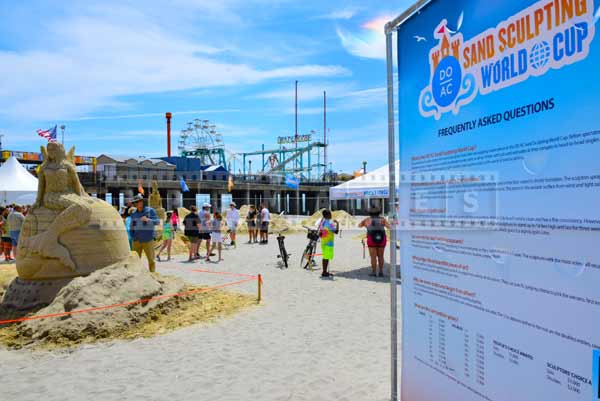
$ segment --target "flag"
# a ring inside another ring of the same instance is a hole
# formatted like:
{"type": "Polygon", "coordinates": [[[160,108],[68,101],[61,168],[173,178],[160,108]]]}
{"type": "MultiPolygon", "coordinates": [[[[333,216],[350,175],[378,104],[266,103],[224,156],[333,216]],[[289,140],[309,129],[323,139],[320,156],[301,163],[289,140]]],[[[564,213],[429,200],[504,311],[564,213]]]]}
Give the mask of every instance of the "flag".
{"type": "Polygon", "coordinates": [[[288,188],[294,189],[298,189],[299,187],[300,180],[291,174],[287,174],[285,177],[285,183],[288,188]]]}
{"type": "Polygon", "coordinates": [[[180,177],[180,183],[181,191],[184,192],[188,192],[190,191],[189,188],[186,183],[183,177],[184,176],[180,177]]]}
{"type": "Polygon", "coordinates": [[[145,190],[144,192],[143,184],[141,179],[139,179],[138,184],[138,193],[142,195],[145,195],[145,190]]]}
{"type": "Polygon", "coordinates": [[[57,142],[57,127],[55,124],[55,126],[49,129],[45,130],[39,129],[36,131],[40,137],[46,138],[48,142],[57,142]]]}
{"type": "Polygon", "coordinates": [[[233,177],[230,173],[228,180],[228,192],[232,192],[233,187],[234,187],[233,177]]]}

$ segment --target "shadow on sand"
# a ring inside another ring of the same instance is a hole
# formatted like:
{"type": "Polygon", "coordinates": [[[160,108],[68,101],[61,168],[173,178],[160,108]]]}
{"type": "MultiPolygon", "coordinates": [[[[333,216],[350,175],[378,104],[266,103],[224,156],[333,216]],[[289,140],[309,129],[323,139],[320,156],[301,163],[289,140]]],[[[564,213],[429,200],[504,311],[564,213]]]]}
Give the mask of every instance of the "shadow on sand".
{"type": "MultiPolygon", "coordinates": [[[[384,267],[384,277],[374,277],[369,275],[371,272],[371,267],[369,266],[362,267],[354,270],[344,271],[337,271],[333,268],[332,273],[338,278],[343,278],[359,280],[363,280],[382,283],[390,283],[390,264],[385,262],[384,267]]],[[[398,270],[398,278],[400,278],[400,274],[398,270]]]]}

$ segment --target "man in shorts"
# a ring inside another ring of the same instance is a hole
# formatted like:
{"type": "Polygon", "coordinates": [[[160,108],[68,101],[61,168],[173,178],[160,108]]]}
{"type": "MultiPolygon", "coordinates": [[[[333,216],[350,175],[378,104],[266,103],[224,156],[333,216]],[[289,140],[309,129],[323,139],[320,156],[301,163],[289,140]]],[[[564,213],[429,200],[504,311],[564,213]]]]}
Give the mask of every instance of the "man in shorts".
{"type": "Polygon", "coordinates": [[[270,219],[270,213],[265,202],[261,206],[260,217],[261,221],[260,226],[260,235],[261,239],[260,244],[268,244],[268,231],[270,219]]]}
{"type": "Polygon", "coordinates": [[[199,217],[200,222],[199,233],[199,241],[197,249],[198,250],[202,243],[202,241],[206,241],[206,250],[207,248],[206,260],[210,262],[211,248],[211,232],[212,226],[210,210],[212,205],[209,203],[204,203],[201,211],[199,217]]]}
{"type": "Polygon", "coordinates": [[[16,259],[17,255],[17,248],[20,235],[21,228],[26,217],[22,213],[22,207],[18,205],[15,205],[12,212],[8,216],[7,220],[9,228],[9,235],[11,239],[12,243],[13,253],[16,259]]]}
{"type": "Polygon", "coordinates": [[[131,217],[130,227],[132,240],[132,250],[138,254],[141,259],[143,252],[147,258],[150,272],[155,272],[155,254],[154,247],[155,227],[160,225],[160,220],[155,210],[151,207],[144,205],[144,199],[142,195],[138,193],[132,200],[135,210],[131,217]]]}
{"type": "Polygon", "coordinates": [[[230,208],[227,212],[226,216],[227,224],[231,239],[231,245],[234,246],[236,245],[236,236],[238,224],[240,219],[240,215],[238,209],[235,207],[237,206],[235,202],[231,202],[230,208]]]}
{"type": "Polygon", "coordinates": [[[190,213],[184,218],[183,222],[184,230],[184,234],[189,242],[189,257],[188,262],[193,262],[198,249],[199,235],[200,219],[197,213],[197,207],[193,205],[190,208],[190,213]]]}

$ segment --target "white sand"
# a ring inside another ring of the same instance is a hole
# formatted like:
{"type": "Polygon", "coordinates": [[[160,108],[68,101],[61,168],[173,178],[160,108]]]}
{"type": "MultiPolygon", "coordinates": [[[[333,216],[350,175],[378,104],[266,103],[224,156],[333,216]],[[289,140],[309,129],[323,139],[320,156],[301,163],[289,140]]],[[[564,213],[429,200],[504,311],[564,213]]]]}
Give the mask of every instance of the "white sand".
{"type": "MultiPolygon", "coordinates": [[[[318,272],[310,273],[299,268],[299,258],[307,239],[300,234],[286,238],[287,250],[292,253],[292,264],[288,270],[277,269],[277,243],[273,237],[267,246],[240,244],[236,250],[227,250],[221,263],[196,262],[192,264],[176,262],[158,262],[158,270],[164,274],[176,274],[191,282],[212,285],[237,280],[241,278],[189,272],[194,268],[264,275],[263,305],[207,325],[198,325],[153,338],[88,345],[67,351],[41,352],[0,350],[0,400],[97,400],[101,401],[124,400],[229,400],[233,401],[252,400],[353,400],[389,400],[389,272],[386,266],[386,279],[367,278],[368,259],[363,259],[360,242],[350,239],[350,234],[336,241],[336,256],[332,268],[339,273],[334,280],[321,280],[318,272]]],[[[255,294],[256,282],[230,288],[255,294]]]]}

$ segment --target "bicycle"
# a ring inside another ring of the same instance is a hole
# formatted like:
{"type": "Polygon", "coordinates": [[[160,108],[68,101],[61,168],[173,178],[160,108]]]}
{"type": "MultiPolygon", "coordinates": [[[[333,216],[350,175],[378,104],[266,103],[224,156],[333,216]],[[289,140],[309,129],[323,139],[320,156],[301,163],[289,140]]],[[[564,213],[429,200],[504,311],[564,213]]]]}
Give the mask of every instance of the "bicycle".
{"type": "Polygon", "coordinates": [[[306,226],[302,226],[308,230],[307,237],[309,241],[302,255],[301,260],[300,266],[304,269],[314,271],[314,269],[317,264],[314,259],[315,256],[317,243],[320,237],[318,229],[314,229],[306,226]]]}
{"type": "Polygon", "coordinates": [[[286,269],[288,268],[288,264],[289,258],[291,255],[286,250],[284,241],[286,237],[281,234],[286,231],[288,230],[286,229],[283,230],[279,232],[278,231],[278,236],[276,238],[278,242],[279,250],[280,254],[276,256],[278,257],[276,258],[280,258],[282,262],[286,269]]]}

